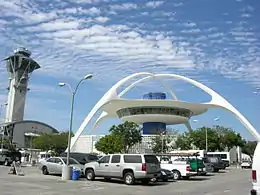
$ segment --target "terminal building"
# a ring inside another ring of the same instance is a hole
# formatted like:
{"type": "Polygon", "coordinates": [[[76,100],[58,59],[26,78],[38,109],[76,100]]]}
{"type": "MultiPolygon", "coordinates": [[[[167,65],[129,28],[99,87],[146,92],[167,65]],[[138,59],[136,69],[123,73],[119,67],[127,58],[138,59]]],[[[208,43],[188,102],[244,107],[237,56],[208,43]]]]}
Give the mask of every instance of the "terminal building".
{"type": "Polygon", "coordinates": [[[192,79],[182,76],[174,74],[155,74],[147,72],[140,72],[128,76],[120,80],[105,93],[103,97],[99,100],[86,117],[71,140],[70,150],[73,152],[99,152],[94,148],[95,144],[103,135],[81,135],[99,110],[103,111],[94,122],[93,127],[87,127],[92,132],[100,122],[107,118],[112,118],[116,117],[120,118],[122,122],[129,121],[143,126],[143,142],[133,148],[131,152],[147,152],[151,151],[150,141],[153,136],[158,136],[167,131],[167,125],[183,124],[187,127],[188,131],[192,131],[192,128],[190,124],[190,119],[195,116],[206,113],[209,108],[217,108],[226,110],[232,113],[248,130],[257,140],[260,140],[260,136],[256,130],[246,118],[222,96],[208,87],[192,79]],[[162,78],[172,78],[181,80],[189,83],[203,90],[203,91],[211,96],[211,100],[209,102],[201,103],[185,102],[178,99],[176,95],[167,84],[163,82],[162,78]],[[150,79],[157,79],[169,93],[171,97],[166,98],[166,94],[161,92],[151,92],[143,95],[143,98],[139,99],[128,99],[121,97],[134,87],[140,83],[150,79]],[[121,86],[126,85],[128,81],[129,81],[137,77],[141,78],[132,83],[120,92],[118,91],[121,86]]]}
{"type": "MultiPolygon", "coordinates": [[[[155,122],[149,122],[148,118],[147,122],[143,122],[142,127],[142,142],[133,146],[130,150],[131,153],[152,153],[152,148],[151,141],[152,143],[152,138],[156,136],[160,136],[166,132],[168,122],[167,124],[162,120],[155,122]]],[[[138,107],[124,108],[117,110],[117,114],[120,119],[130,116],[139,115],[151,115],[155,114],[170,115],[174,115],[174,116],[178,115],[189,118],[191,116],[191,112],[189,110],[176,108],[169,108],[163,107],[151,106],[149,107],[138,107]]],[[[95,145],[98,140],[105,135],[81,135],[78,140],[73,149],[73,151],[77,152],[98,153],[100,152],[96,150],[95,145]]],[[[143,95],[143,100],[166,100],[166,94],[162,92],[150,92],[143,95]]]]}

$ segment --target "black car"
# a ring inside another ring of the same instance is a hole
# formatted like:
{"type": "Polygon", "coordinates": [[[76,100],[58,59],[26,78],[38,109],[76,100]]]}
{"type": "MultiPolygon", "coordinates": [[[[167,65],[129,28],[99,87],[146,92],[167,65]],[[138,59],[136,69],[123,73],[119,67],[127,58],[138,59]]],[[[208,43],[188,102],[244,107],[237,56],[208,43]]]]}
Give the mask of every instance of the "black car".
{"type": "Polygon", "coordinates": [[[170,179],[173,179],[174,177],[172,171],[167,170],[165,169],[161,169],[161,174],[159,174],[159,175],[156,179],[156,181],[161,181],[166,182],[170,179]]]}
{"type": "MultiPolygon", "coordinates": [[[[97,161],[99,159],[97,155],[88,153],[78,153],[72,152],[71,154],[70,152],[70,157],[73,158],[79,162],[80,164],[85,165],[85,164],[90,162],[97,161]]],[[[68,156],[67,155],[67,153],[63,153],[59,156],[64,157],[68,156]]]]}
{"type": "Polygon", "coordinates": [[[225,169],[226,168],[225,163],[220,159],[222,158],[216,157],[208,157],[203,159],[204,163],[210,163],[212,165],[213,171],[213,172],[217,172],[222,169],[225,169]]]}

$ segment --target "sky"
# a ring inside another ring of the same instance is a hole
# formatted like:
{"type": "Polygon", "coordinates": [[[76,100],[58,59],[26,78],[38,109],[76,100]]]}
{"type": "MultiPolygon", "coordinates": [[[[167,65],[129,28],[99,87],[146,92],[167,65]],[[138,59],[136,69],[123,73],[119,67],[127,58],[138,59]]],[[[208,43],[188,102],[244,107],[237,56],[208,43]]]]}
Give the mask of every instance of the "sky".
{"type": "MultiPolygon", "coordinates": [[[[0,0],[0,60],[13,54],[13,50],[18,47],[27,47],[32,53],[31,57],[42,66],[31,75],[25,110],[25,120],[36,120],[49,124],[59,130],[67,130],[69,126],[69,121],[71,94],[69,88],[57,86],[59,82],[65,82],[74,87],[81,78],[88,74],[93,74],[93,78],[84,82],[80,86],[76,96],[75,102],[73,130],[75,132],[91,109],[109,88],[118,81],[128,75],[137,72],[170,73],[183,75],[201,82],[221,94],[245,116],[258,131],[260,127],[260,90],[256,90],[260,85],[260,0],[165,0],[159,1],[142,0],[0,0]]],[[[211,109],[205,114],[191,118],[191,124],[194,129],[203,126],[222,125],[233,129],[247,139],[254,139],[240,122],[229,112],[215,109],[211,109]],[[218,117],[218,121],[213,120],[218,117]]],[[[194,102],[206,102],[210,100],[210,96],[190,84],[174,79],[164,80],[172,89],[180,100],[194,102]]],[[[166,92],[168,99],[169,95],[156,79],[139,85],[123,97],[128,98],[141,98],[145,92],[166,92]]],[[[6,72],[5,61],[0,61],[0,104],[4,104],[7,99],[8,73],[6,72]]],[[[120,119],[107,119],[93,132],[97,134],[103,134],[107,132],[111,125],[120,123],[120,119]]],[[[187,131],[183,125],[172,126],[182,132],[187,131]]],[[[85,134],[89,133],[90,125],[85,128],[85,134]]],[[[93,120],[98,117],[99,111],[93,120]]]]}

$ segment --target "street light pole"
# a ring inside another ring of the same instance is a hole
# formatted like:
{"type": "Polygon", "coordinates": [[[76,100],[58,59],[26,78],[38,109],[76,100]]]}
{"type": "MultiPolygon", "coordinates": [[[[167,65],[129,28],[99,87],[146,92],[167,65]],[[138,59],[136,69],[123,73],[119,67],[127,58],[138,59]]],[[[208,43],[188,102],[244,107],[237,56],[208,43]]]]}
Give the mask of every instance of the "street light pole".
{"type": "Polygon", "coordinates": [[[72,94],[71,105],[70,117],[69,130],[68,135],[67,152],[67,159],[66,166],[63,167],[62,174],[62,180],[70,180],[70,171],[71,171],[69,167],[70,154],[71,140],[71,135],[73,124],[74,105],[75,97],[77,91],[80,84],[85,80],[90,79],[94,76],[90,74],[88,74],[84,76],[85,77],[81,79],[76,86],[74,90],[69,83],[59,83],[59,86],[62,87],[67,85],[69,88],[72,94]]]}
{"type": "Polygon", "coordinates": [[[162,139],[162,148],[161,149],[163,155],[164,152],[164,141],[163,132],[161,133],[162,139]]]}
{"type": "Polygon", "coordinates": [[[205,131],[206,143],[206,153],[208,150],[208,134],[207,127],[205,127],[206,133],[205,131]]]}
{"type": "MultiPolygon", "coordinates": [[[[207,127],[205,127],[205,147],[206,153],[208,150],[208,134],[207,127]]],[[[216,121],[219,121],[219,117],[216,117],[212,120],[216,121]]],[[[200,122],[196,119],[194,119],[193,122],[195,123],[200,122]]]]}
{"type": "Polygon", "coordinates": [[[70,122],[68,136],[68,142],[67,146],[68,144],[67,155],[67,166],[69,166],[70,153],[71,139],[71,135],[73,123],[74,106],[74,103],[76,91],[77,90],[73,91],[72,92],[72,96],[71,105],[70,118],[70,122]]]}

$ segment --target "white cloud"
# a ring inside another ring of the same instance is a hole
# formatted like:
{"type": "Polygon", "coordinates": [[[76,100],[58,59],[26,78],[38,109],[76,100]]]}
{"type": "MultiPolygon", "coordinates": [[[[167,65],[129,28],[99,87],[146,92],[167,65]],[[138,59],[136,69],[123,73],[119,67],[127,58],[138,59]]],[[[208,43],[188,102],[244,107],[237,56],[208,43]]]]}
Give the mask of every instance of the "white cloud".
{"type": "Polygon", "coordinates": [[[181,1],[180,3],[176,3],[172,4],[175,6],[173,7],[178,7],[183,6],[183,3],[181,1]]]}
{"type": "MultiPolygon", "coordinates": [[[[173,68],[182,68],[186,70],[195,68],[201,70],[207,68],[204,64],[207,61],[214,60],[207,53],[207,47],[211,46],[215,51],[214,56],[223,56],[227,55],[231,59],[225,59],[225,64],[215,63],[216,64],[208,69],[217,69],[227,65],[232,71],[233,61],[239,60],[233,57],[233,47],[241,46],[253,48],[257,39],[255,34],[251,31],[243,29],[242,22],[238,25],[234,22],[231,24],[237,27],[232,29],[228,33],[224,32],[215,24],[207,23],[208,29],[202,29],[198,28],[197,21],[189,20],[186,22],[178,21],[179,30],[165,28],[172,23],[171,17],[164,17],[166,12],[158,13],[154,17],[155,21],[160,21],[160,28],[152,24],[153,21],[141,22],[135,18],[136,14],[141,17],[147,17],[148,13],[139,14],[134,12],[131,18],[131,23],[127,22],[128,18],[124,18],[123,22],[114,15],[108,18],[107,15],[114,11],[137,9],[139,5],[132,3],[124,3],[120,4],[109,1],[103,6],[98,6],[97,4],[105,1],[81,1],[73,2],[80,4],[76,7],[60,6],[57,8],[49,7],[43,12],[35,1],[26,1],[22,9],[18,0],[11,0],[8,3],[0,1],[0,5],[9,9],[8,14],[5,10],[2,14],[5,16],[15,16],[19,18],[11,23],[20,25],[24,27],[12,31],[12,26],[9,26],[10,22],[1,19],[0,25],[8,25],[4,32],[0,32],[1,37],[5,37],[0,42],[12,39],[12,44],[9,40],[11,46],[30,43],[36,58],[45,66],[38,72],[42,74],[56,74],[60,76],[64,75],[71,71],[71,75],[79,75],[80,71],[90,69],[99,74],[109,71],[107,64],[113,63],[118,77],[125,73],[121,67],[131,67],[136,68],[128,71],[141,70],[150,70],[152,67],[159,71],[164,71],[173,68]],[[223,43],[231,45],[227,50],[221,49],[216,45],[223,43]],[[67,66],[75,63],[76,61],[78,66],[67,66]],[[96,5],[83,6],[83,4],[92,4],[96,5]],[[28,6],[30,2],[33,6],[28,6]],[[190,34],[194,34],[192,39],[190,34]],[[17,4],[10,6],[15,2],[17,4]],[[89,67],[85,66],[90,63],[89,67]],[[107,6],[110,10],[106,10],[107,6]]],[[[149,1],[145,6],[164,6],[163,1],[149,1]]],[[[184,5],[181,3],[173,3],[172,6],[179,6],[184,5]]],[[[256,52],[249,55],[247,59],[252,59],[256,52]]],[[[254,11],[249,6],[246,11],[254,11]]],[[[122,14],[119,18],[123,18],[122,14]]]]}
{"type": "Polygon", "coordinates": [[[224,33],[217,32],[219,33],[213,33],[208,35],[209,38],[217,38],[225,36],[224,35],[224,33]]]}
{"type": "Polygon", "coordinates": [[[43,23],[42,23],[36,26],[32,27],[25,28],[28,30],[32,32],[37,31],[43,31],[41,30],[48,31],[65,30],[76,29],[80,27],[80,21],[68,21],[60,19],[57,20],[43,23]]]}
{"type": "Polygon", "coordinates": [[[145,4],[147,5],[145,6],[154,8],[158,7],[164,3],[164,1],[150,1],[145,4]]]}
{"type": "Polygon", "coordinates": [[[252,16],[250,15],[252,14],[244,13],[240,16],[243,18],[248,18],[252,16]]]}
{"type": "Polygon", "coordinates": [[[117,10],[121,11],[124,10],[137,9],[138,6],[136,4],[132,3],[124,3],[122,4],[115,4],[110,6],[110,7],[113,11],[117,11],[117,10]]]}
{"type": "Polygon", "coordinates": [[[187,34],[193,33],[197,33],[201,32],[201,30],[197,28],[193,28],[193,29],[182,30],[181,32],[187,34]]]}
{"type": "Polygon", "coordinates": [[[87,12],[84,13],[89,13],[93,15],[98,15],[102,12],[101,11],[99,8],[93,7],[91,8],[85,11],[87,12]]]}
{"type": "MultiPolygon", "coordinates": [[[[27,118],[43,120],[50,124],[57,124],[58,119],[62,125],[69,114],[69,109],[63,106],[69,106],[69,90],[57,87],[58,81],[67,81],[72,83],[86,73],[94,73],[94,78],[90,82],[90,91],[100,91],[100,95],[114,83],[123,77],[134,72],[145,71],[161,73],[174,73],[184,75],[202,81],[207,85],[211,85],[213,79],[207,73],[221,74],[226,77],[240,80],[254,86],[260,86],[259,59],[255,59],[259,54],[259,42],[257,31],[251,20],[239,17],[243,14],[251,14],[253,19],[255,12],[250,8],[240,13],[235,17],[231,11],[228,18],[236,18],[214,23],[209,20],[202,22],[196,18],[184,18],[181,14],[186,7],[178,8],[184,4],[179,4],[174,1],[161,4],[159,8],[155,9],[152,18],[150,12],[145,12],[147,7],[146,2],[134,1],[138,4],[109,0],[71,0],[65,1],[53,0],[51,4],[41,5],[36,0],[23,0],[21,5],[20,0],[12,0],[0,1],[1,18],[0,23],[0,44],[5,46],[0,49],[1,58],[10,55],[14,47],[26,45],[32,52],[32,57],[43,67],[34,73],[29,86],[31,90],[28,94],[27,118]],[[169,6],[169,11],[165,12],[164,6],[169,6]],[[226,32],[222,24],[229,27],[226,32]],[[6,16],[12,20],[5,20],[6,16]]],[[[6,101],[6,87],[8,83],[5,66],[0,66],[0,102],[6,101]]],[[[87,98],[85,105],[79,108],[86,114],[89,105],[96,103],[87,98]]],[[[155,90],[152,84],[149,89],[145,83],[140,92],[146,89],[155,90]]],[[[152,2],[151,7],[160,5],[152,2]]]]}
{"type": "Polygon", "coordinates": [[[101,17],[97,17],[96,16],[95,21],[102,23],[105,23],[110,20],[108,17],[103,17],[99,16],[101,17]]]}
{"type": "Polygon", "coordinates": [[[70,0],[71,3],[84,4],[94,4],[102,2],[106,2],[110,0],[70,0]]]}

